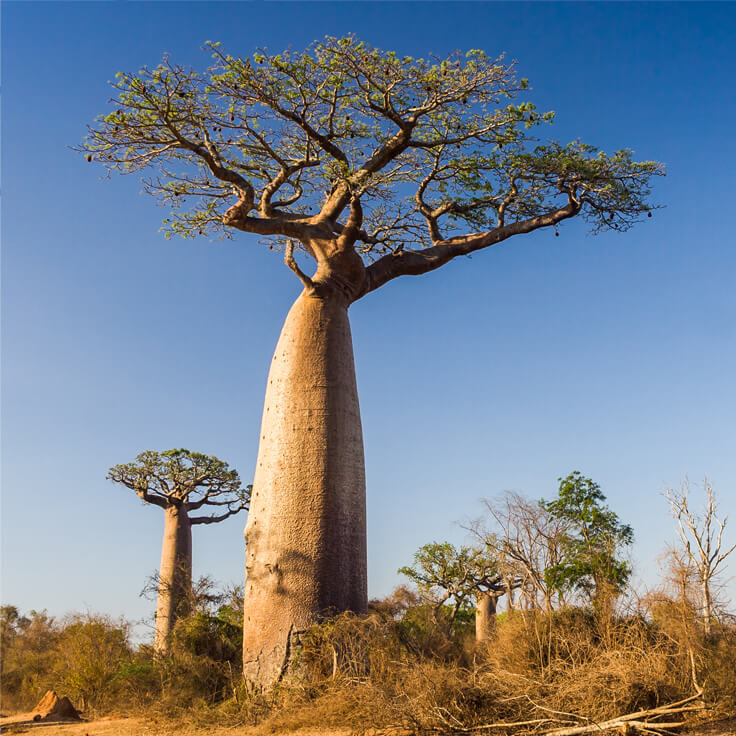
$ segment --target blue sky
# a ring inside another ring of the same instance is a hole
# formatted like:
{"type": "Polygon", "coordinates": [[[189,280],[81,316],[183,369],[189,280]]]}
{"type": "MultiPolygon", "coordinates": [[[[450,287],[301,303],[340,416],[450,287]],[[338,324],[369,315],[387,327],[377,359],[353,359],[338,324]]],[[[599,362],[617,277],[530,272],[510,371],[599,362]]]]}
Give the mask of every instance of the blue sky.
{"type": "MultiPolygon", "coordinates": [[[[137,597],[146,577],[159,566],[162,514],[104,480],[108,466],[133,459],[140,450],[183,446],[217,455],[252,478],[267,369],[284,315],[301,288],[279,257],[245,234],[229,242],[165,240],[158,230],[166,213],[144,194],[133,176],[100,180],[101,171],[70,150],[111,96],[105,81],[171,54],[173,61],[203,67],[209,60],[202,42],[220,39],[230,53],[249,54],[257,46],[301,48],[320,36],[355,33],[373,45],[416,56],[468,48],[507,53],[534,88],[529,99],[558,115],[549,133],[565,142],[578,138],[610,150],[630,146],[639,158],[666,162],[669,176],[655,183],[655,198],[667,208],[628,233],[590,236],[581,222],[522,237],[416,279],[401,278],[351,307],[366,448],[369,518],[369,593],[383,596],[399,581],[395,573],[425,541],[465,538],[459,523],[481,513],[479,500],[512,488],[533,497],[552,497],[557,478],[577,469],[599,482],[611,506],[637,533],[633,554],[638,580],[656,582],[656,557],[674,536],[662,489],[708,475],[733,519],[730,538],[736,542],[736,389],[736,251],[729,223],[734,191],[736,97],[733,87],[736,6],[732,4],[180,2],[5,2],[2,20],[2,156],[3,602],[52,612],[91,609],[138,619],[150,614],[153,604],[137,597]]],[[[195,572],[236,584],[242,579],[244,517],[194,531],[195,572]]]]}

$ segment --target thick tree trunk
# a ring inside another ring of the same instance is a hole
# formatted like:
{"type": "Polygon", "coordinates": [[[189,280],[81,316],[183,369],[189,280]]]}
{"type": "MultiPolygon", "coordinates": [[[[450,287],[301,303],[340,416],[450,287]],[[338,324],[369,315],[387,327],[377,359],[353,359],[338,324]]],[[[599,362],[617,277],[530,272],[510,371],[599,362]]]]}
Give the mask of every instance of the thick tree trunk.
{"type": "Polygon", "coordinates": [[[191,526],[186,509],[172,505],[165,509],[165,522],[159,580],[154,649],[157,654],[164,655],[168,652],[171,632],[177,619],[186,613],[188,601],[191,594],[192,560],[192,539],[191,526]]]}
{"type": "Polygon", "coordinates": [[[476,643],[486,642],[492,638],[495,631],[497,598],[487,593],[478,593],[476,600],[476,610],[475,621],[476,643]]]}
{"type": "Polygon", "coordinates": [[[258,457],[246,530],[246,571],[244,637],[244,674],[246,679],[264,688],[278,681],[288,668],[297,636],[328,613],[349,610],[361,612],[367,609],[365,489],[363,445],[347,299],[334,293],[320,296],[306,289],[290,310],[278,342],[268,378],[258,457]]]}

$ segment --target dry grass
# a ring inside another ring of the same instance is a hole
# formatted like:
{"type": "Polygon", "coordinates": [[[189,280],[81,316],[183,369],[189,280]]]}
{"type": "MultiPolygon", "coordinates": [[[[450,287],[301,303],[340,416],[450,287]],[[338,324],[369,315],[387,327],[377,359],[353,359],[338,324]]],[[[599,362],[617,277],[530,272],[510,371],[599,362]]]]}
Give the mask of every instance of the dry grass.
{"type": "MultiPolygon", "coordinates": [[[[35,697],[34,688],[48,686],[55,670],[42,671],[33,655],[41,644],[48,649],[41,662],[66,662],[65,682],[77,683],[75,667],[87,676],[86,687],[112,681],[115,687],[99,696],[99,712],[139,715],[152,733],[216,732],[217,728],[230,728],[242,734],[288,733],[314,727],[362,732],[372,729],[400,728],[415,733],[448,733],[492,723],[539,720],[525,731],[542,730],[560,722],[589,723],[683,699],[702,686],[711,718],[731,716],[736,710],[736,625],[728,621],[717,627],[711,640],[704,639],[690,610],[660,595],[632,612],[602,618],[584,610],[572,608],[550,614],[530,612],[499,616],[493,641],[476,647],[466,623],[448,629],[444,622],[436,623],[422,606],[378,610],[367,616],[344,614],[313,628],[303,636],[294,672],[271,693],[258,693],[245,687],[229,650],[211,620],[191,621],[183,625],[170,659],[154,663],[148,651],[121,647],[118,659],[111,658],[102,672],[90,668],[88,657],[75,654],[74,642],[86,643],[93,632],[97,641],[118,643],[124,629],[109,621],[73,621],[69,631],[51,627],[43,636],[34,628],[32,640],[11,642],[8,661],[15,668],[6,682],[18,688],[17,699],[35,697]],[[64,642],[61,660],[54,641],[64,642]]],[[[35,699],[20,706],[30,708],[35,699]]]]}

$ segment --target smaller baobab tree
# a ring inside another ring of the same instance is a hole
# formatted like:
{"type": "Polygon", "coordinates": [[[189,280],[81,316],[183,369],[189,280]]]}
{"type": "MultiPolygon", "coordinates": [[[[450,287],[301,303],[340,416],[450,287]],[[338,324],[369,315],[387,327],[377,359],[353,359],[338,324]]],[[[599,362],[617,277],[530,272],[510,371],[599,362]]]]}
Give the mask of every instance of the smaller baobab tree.
{"type": "Polygon", "coordinates": [[[401,567],[398,572],[406,576],[416,584],[422,597],[432,605],[435,621],[445,606],[449,606],[448,626],[452,626],[460,610],[474,598],[476,607],[476,641],[485,641],[492,636],[498,599],[518,585],[502,574],[497,559],[485,549],[463,546],[457,549],[451,543],[435,543],[423,545],[415,554],[413,567],[401,567]]]}
{"type": "Polygon", "coordinates": [[[192,590],[192,525],[217,523],[249,507],[251,486],[243,486],[237,471],[213,455],[207,455],[183,449],[173,449],[164,452],[144,451],[138,455],[135,462],[115,466],[109,469],[107,478],[132,490],[146,503],[161,507],[166,512],[159,579],[154,649],[157,654],[164,655],[168,652],[170,635],[176,620],[187,612],[192,590]],[[191,513],[200,509],[212,511],[210,515],[191,516],[191,513]]]}
{"type": "Polygon", "coordinates": [[[712,486],[706,477],[703,484],[706,499],[702,513],[692,512],[689,501],[690,483],[686,478],[679,490],[665,489],[665,495],[670,505],[671,512],[677,523],[677,530],[684,552],[679,558],[683,563],[691,565],[700,591],[700,604],[704,633],[707,638],[712,635],[713,601],[713,586],[727,558],[736,548],[736,544],[726,549],[723,543],[723,534],[728,521],[727,517],[719,519],[716,498],[712,486]]]}

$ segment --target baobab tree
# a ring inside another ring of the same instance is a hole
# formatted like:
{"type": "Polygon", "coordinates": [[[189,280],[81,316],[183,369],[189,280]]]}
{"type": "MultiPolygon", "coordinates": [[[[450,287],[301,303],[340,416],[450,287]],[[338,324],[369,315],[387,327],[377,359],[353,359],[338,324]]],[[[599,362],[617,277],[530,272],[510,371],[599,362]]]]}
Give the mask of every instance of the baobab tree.
{"type": "Polygon", "coordinates": [[[495,619],[498,600],[505,594],[512,595],[512,591],[520,586],[522,580],[512,575],[504,574],[492,550],[463,546],[457,549],[451,543],[435,543],[423,545],[415,554],[413,566],[402,567],[398,571],[416,584],[422,597],[432,605],[435,621],[438,621],[438,614],[445,606],[449,607],[448,625],[452,626],[461,608],[471,600],[475,600],[475,616],[476,642],[486,641],[491,637],[495,627],[495,619]]]}
{"type": "Polygon", "coordinates": [[[690,480],[685,480],[677,491],[668,487],[665,492],[665,496],[669,503],[671,512],[677,523],[677,531],[685,555],[674,556],[685,570],[689,563],[699,586],[701,615],[705,637],[710,637],[712,633],[713,605],[713,589],[714,581],[722,571],[726,560],[736,548],[736,544],[726,547],[722,538],[728,521],[728,517],[719,518],[716,498],[712,485],[706,478],[702,487],[706,496],[702,514],[692,510],[690,504],[690,480]]]}
{"type": "Polygon", "coordinates": [[[326,38],[301,52],[255,52],[250,59],[228,55],[217,42],[207,44],[213,64],[202,73],[164,59],[160,65],[115,77],[111,110],[92,125],[81,152],[115,172],[147,172],[143,187],[172,210],[164,223],[169,235],[256,234],[284,252],[284,260],[302,286],[279,338],[268,379],[252,504],[246,530],[247,545],[244,636],[245,677],[265,685],[277,680],[288,665],[296,636],[328,610],[367,609],[364,457],[348,310],[351,304],[401,276],[423,274],[515,236],[547,228],[555,231],[567,218],[582,217],[596,230],[626,230],[651,211],[649,182],[664,171],[657,162],[635,162],[627,149],[608,154],[584,143],[541,142],[530,133],[554,116],[516,98],[528,88],[527,80],[517,78],[514,65],[473,50],[442,58],[414,59],[373,48],[355,38],[326,38]],[[311,259],[313,270],[301,268],[296,256],[311,259]]]}
{"type": "Polygon", "coordinates": [[[161,507],[165,513],[165,520],[158,588],[154,649],[159,654],[167,654],[170,635],[176,620],[187,612],[192,590],[192,525],[218,523],[248,508],[251,487],[242,485],[237,471],[216,457],[182,449],[173,449],[165,452],[146,451],[139,454],[135,462],[113,466],[109,471],[107,478],[132,490],[146,503],[161,507]],[[200,509],[213,511],[210,515],[191,516],[191,513],[200,509]]]}

